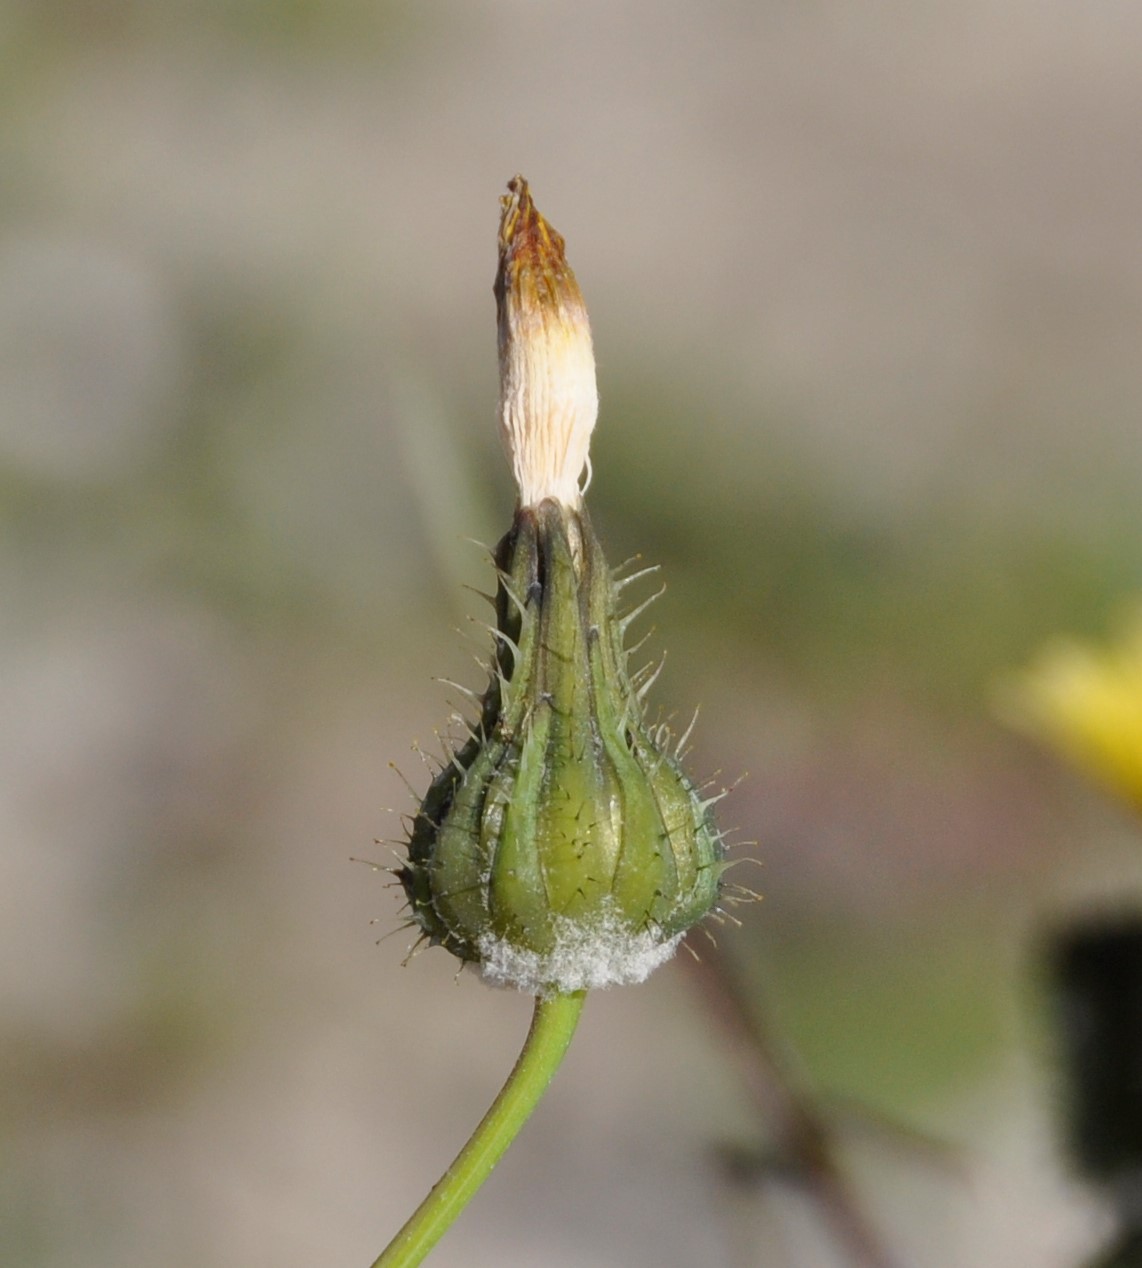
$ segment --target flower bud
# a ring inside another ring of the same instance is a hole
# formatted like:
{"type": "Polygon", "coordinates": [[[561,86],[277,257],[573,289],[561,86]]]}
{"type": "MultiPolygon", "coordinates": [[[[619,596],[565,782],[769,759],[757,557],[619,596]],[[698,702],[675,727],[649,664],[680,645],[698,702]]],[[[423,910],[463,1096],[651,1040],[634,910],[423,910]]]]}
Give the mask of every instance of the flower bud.
{"type": "Polygon", "coordinates": [[[578,481],[594,416],[594,369],[582,300],[564,260],[562,239],[534,211],[525,183],[517,177],[504,204],[499,279],[500,341],[505,383],[502,415],[521,495],[514,522],[494,554],[498,573],[495,643],[490,680],[468,742],[449,755],[412,822],[407,863],[399,871],[414,921],[427,939],[478,965],[487,980],[542,994],[640,981],[673,953],[683,934],[716,905],[725,863],[710,805],[680,770],[664,728],[646,726],[642,698],[649,683],[629,673],[623,635],[632,617],[618,615],[619,590],[581,502],[578,481]]]}

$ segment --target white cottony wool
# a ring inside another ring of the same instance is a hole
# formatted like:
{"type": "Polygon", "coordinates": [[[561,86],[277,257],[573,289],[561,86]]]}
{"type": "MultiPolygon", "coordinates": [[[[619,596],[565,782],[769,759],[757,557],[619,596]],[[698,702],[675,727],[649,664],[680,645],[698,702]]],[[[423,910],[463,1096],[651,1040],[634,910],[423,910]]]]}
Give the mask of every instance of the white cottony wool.
{"type": "Polygon", "coordinates": [[[478,943],[481,976],[490,984],[542,995],[641,983],[653,970],[673,956],[683,935],[679,934],[664,940],[649,930],[633,931],[610,912],[586,921],[560,916],[555,924],[553,949],[545,954],[523,948],[493,934],[484,935],[478,943]]]}

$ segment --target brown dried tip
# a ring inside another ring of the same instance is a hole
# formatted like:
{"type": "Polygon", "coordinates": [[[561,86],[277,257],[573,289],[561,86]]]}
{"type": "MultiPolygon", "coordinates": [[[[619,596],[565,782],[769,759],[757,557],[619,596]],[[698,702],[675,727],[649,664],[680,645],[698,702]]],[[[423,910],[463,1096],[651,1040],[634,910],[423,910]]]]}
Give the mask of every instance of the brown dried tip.
{"type": "Polygon", "coordinates": [[[585,304],[574,275],[566,261],[564,240],[537,211],[525,179],[517,175],[508,183],[509,194],[501,198],[502,213],[499,236],[499,265],[495,285],[501,377],[500,430],[520,492],[520,506],[537,505],[547,497],[577,508],[581,501],[579,479],[588,461],[589,440],[598,412],[594,359],[585,304]]]}

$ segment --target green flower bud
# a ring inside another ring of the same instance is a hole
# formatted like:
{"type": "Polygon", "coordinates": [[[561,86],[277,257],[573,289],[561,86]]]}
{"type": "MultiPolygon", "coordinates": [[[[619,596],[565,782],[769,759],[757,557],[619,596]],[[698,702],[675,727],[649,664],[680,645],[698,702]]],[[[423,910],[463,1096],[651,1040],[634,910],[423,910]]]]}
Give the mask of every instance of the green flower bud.
{"type": "Polygon", "coordinates": [[[616,584],[585,513],[550,499],[521,511],[497,551],[499,573],[496,669],[483,702],[479,728],[435,779],[412,826],[408,865],[401,873],[415,918],[431,940],[480,965],[486,978],[530,990],[570,990],[641,980],[672,953],[684,932],[710,911],[718,898],[723,853],[709,807],[643,721],[641,697],[628,672],[622,621],[616,614],[616,584]]]}
{"type": "Polygon", "coordinates": [[[497,548],[496,634],[491,678],[470,736],[434,779],[412,824],[407,863],[398,871],[414,920],[428,940],[479,966],[486,980],[542,994],[639,981],[673,953],[684,933],[716,906],[724,867],[722,843],[706,800],[681,771],[664,728],[646,725],[642,697],[650,683],[629,673],[623,634],[633,617],[618,615],[619,589],[580,501],[578,481],[594,419],[594,371],[581,296],[563,257],[563,240],[540,218],[520,177],[504,207],[499,278],[502,383],[501,420],[522,496],[511,529],[497,548]]]}

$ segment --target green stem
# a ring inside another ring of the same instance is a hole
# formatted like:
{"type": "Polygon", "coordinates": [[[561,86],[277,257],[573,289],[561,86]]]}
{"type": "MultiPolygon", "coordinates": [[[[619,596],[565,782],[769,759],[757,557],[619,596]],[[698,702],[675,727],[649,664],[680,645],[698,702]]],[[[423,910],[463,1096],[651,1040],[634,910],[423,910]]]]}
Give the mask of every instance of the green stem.
{"type": "Polygon", "coordinates": [[[502,1090],[458,1156],[382,1254],[374,1262],[371,1268],[413,1268],[421,1262],[479,1189],[543,1096],[570,1043],[581,1013],[586,991],[537,998],[531,1026],[517,1061],[502,1090]]]}

